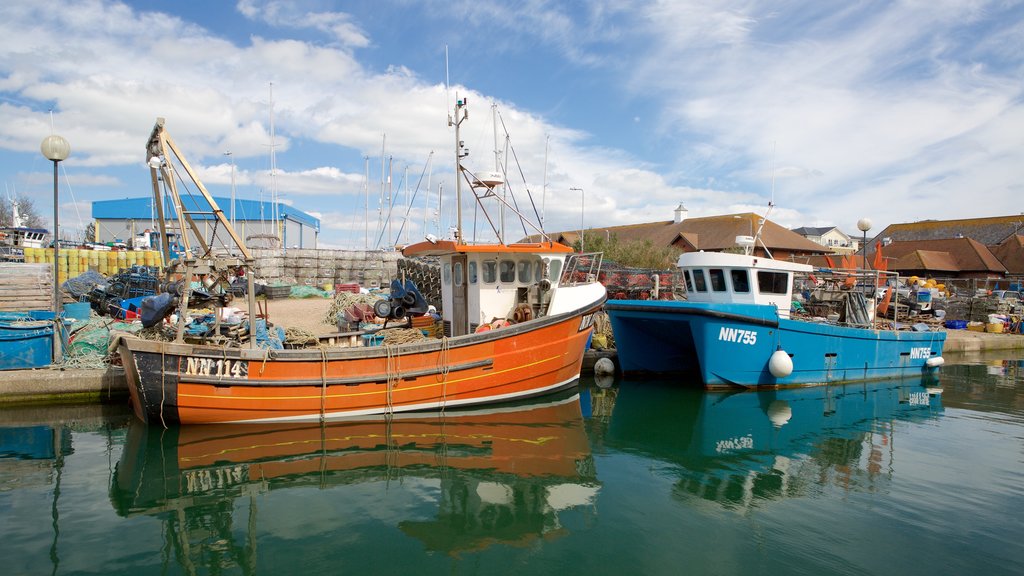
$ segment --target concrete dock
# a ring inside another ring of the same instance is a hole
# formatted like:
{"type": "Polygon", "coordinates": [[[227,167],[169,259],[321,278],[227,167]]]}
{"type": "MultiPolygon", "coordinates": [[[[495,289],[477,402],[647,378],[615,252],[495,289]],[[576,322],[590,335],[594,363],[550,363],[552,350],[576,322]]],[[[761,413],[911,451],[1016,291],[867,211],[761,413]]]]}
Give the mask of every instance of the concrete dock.
{"type": "MultiPolygon", "coordinates": [[[[80,369],[59,370],[51,369],[0,371],[0,407],[30,404],[91,403],[127,402],[128,390],[123,368],[109,367],[103,370],[80,369]]],[[[1000,334],[957,330],[948,332],[943,354],[949,363],[964,357],[982,352],[1000,350],[1024,350],[1024,335],[1014,334],[1000,334]]],[[[597,359],[603,357],[615,358],[614,351],[588,351],[584,361],[583,374],[590,374],[597,359]]]]}

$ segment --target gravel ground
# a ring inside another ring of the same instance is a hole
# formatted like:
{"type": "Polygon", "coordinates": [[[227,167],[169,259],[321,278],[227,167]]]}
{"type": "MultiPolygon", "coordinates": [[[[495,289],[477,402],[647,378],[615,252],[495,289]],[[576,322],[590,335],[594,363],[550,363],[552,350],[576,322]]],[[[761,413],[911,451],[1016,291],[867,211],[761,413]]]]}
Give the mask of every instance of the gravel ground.
{"type": "MultiPolygon", "coordinates": [[[[326,298],[287,298],[281,299],[258,300],[257,304],[263,304],[268,311],[270,320],[273,324],[285,328],[295,328],[305,330],[318,335],[328,333],[337,332],[337,327],[324,321],[334,300],[326,298]]],[[[243,297],[238,297],[230,304],[243,310],[247,310],[247,300],[243,297]]]]}

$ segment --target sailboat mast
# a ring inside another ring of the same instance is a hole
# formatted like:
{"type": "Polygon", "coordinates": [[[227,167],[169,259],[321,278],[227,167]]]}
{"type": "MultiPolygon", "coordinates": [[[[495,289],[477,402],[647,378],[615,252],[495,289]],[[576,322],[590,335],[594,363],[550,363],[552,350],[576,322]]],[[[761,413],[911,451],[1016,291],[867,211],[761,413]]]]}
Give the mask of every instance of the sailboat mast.
{"type": "Polygon", "coordinates": [[[368,211],[368,190],[369,168],[369,157],[364,155],[364,181],[363,185],[364,199],[364,250],[369,250],[369,234],[368,211]]]}
{"type": "Polygon", "coordinates": [[[270,132],[271,142],[270,146],[271,150],[270,164],[271,194],[271,216],[273,221],[274,231],[274,235],[277,239],[279,247],[282,241],[278,212],[277,197],[276,168],[276,138],[274,118],[273,83],[269,83],[270,107],[270,132]]]}

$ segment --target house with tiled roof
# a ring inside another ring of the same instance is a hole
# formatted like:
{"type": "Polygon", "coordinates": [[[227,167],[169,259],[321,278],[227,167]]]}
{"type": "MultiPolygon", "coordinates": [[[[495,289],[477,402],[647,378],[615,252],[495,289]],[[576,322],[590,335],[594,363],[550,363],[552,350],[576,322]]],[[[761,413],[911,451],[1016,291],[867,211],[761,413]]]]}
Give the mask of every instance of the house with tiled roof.
{"type": "Polygon", "coordinates": [[[810,240],[828,248],[831,252],[847,254],[855,252],[860,249],[860,241],[848,235],[835,226],[828,226],[826,227],[800,227],[792,229],[794,232],[810,240]]]}
{"type": "MultiPolygon", "coordinates": [[[[617,226],[588,228],[586,236],[598,235],[613,236],[622,242],[639,241],[650,241],[655,247],[672,247],[682,253],[700,251],[716,252],[739,249],[735,238],[739,236],[755,236],[760,229],[760,236],[754,254],[765,255],[765,245],[775,259],[804,258],[811,255],[829,253],[828,249],[754,213],[733,214],[695,218],[685,218],[686,210],[680,205],[673,220],[617,226]]],[[[549,233],[551,239],[569,245],[579,242],[579,230],[549,233]]],[[[531,236],[528,241],[539,241],[539,236],[531,236]]]]}
{"type": "MultiPolygon", "coordinates": [[[[943,274],[942,267],[949,267],[953,262],[962,267],[945,275],[967,277],[995,277],[1024,274],[1024,241],[1020,235],[1024,228],[1024,214],[1008,216],[950,220],[930,220],[889,225],[868,243],[869,261],[878,241],[884,245],[883,254],[888,258],[894,255],[893,245],[912,242],[915,249],[898,248],[899,256],[909,258],[898,264],[904,270],[914,270],[919,273],[926,272],[936,275],[943,274]],[[942,246],[957,246],[952,253],[940,247],[940,242],[957,241],[942,246]],[[927,252],[949,252],[948,258],[927,252]],[[912,255],[908,253],[918,250],[924,253],[912,255]]],[[[889,259],[890,264],[897,264],[889,259]]]]}
{"type": "Polygon", "coordinates": [[[1014,234],[1007,238],[995,247],[991,249],[994,255],[1006,268],[1008,274],[1017,276],[1024,275],[1024,235],[1014,234]]]}
{"type": "Polygon", "coordinates": [[[1010,237],[1024,231],[1024,215],[949,220],[927,220],[909,223],[891,224],[879,233],[869,242],[868,249],[872,250],[876,240],[887,242],[950,239],[955,238],[970,238],[989,246],[999,245],[1010,237]]]}
{"type": "Polygon", "coordinates": [[[888,270],[898,272],[903,276],[919,276],[973,278],[999,278],[1007,276],[1007,269],[986,245],[972,238],[947,238],[941,239],[898,241],[891,242],[882,248],[882,254],[886,261],[888,270]]]}

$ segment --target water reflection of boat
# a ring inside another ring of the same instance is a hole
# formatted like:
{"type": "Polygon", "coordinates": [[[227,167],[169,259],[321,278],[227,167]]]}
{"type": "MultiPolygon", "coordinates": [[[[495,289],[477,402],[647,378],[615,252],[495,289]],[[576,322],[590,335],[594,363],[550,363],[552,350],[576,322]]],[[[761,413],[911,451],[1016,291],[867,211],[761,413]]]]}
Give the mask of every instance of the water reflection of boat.
{"type": "MultiPolygon", "coordinates": [[[[426,504],[427,515],[404,511],[396,528],[422,541],[428,549],[451,553],[482,548],[498,541],[513,544],[563,533],[557,514],[568,507],[593,506],[599,488],[576,392],[529,403],[483,409],[409,415],[396,414],[393,419],[330,422],[324,425],[294,423],[171,427],[165,430],[133,421],[110,487],[111,501],[120,516],[152,515],[165,519],[178,541],[175,549],[192,551],[193,561],[212,550],[201,551],[212,527],[225,530],[216,537],[236,561],[253,553],[256,503],[249,504],[250,519],[241,518],[244,506],[233,502],[247,496],[252,498],[286,488],[335,489],[331,501],[363,495],[377,483],[384,499],[393,494],[383,492],[416,479],[430,486],[424,493],[437,494],[437,504],[426,504]],[[247,524],[251,535],[241,543],[233,531],[247,524]],[[191,526],[202,527],[203,533],[189,534],[191,526]]],[[[353,521],[338,517],[336,525],[319,528],[319,536],[353,521]]],[[[272,530],[281,519],[269,518],[261,530],[272,530]]]]}
{"type": "Polygon", "coordinates": [[[802,496],[815,484],[832,483],[850,489],[869,489],[889,479],[896,468],[890,451],[895,422],[932,418],[942,411],[941,390],[936,379],[920,379],[744,392],[707,392],[679,386],[674,382],[622,382],[610,399],[609,390],[592,391],[594,443],[619,451],[639,452],[678,467],[679,479],[674,488],[677,498],[696,497],[730,507],[746,508],[756,499],[766,500],[802,496]]]}

